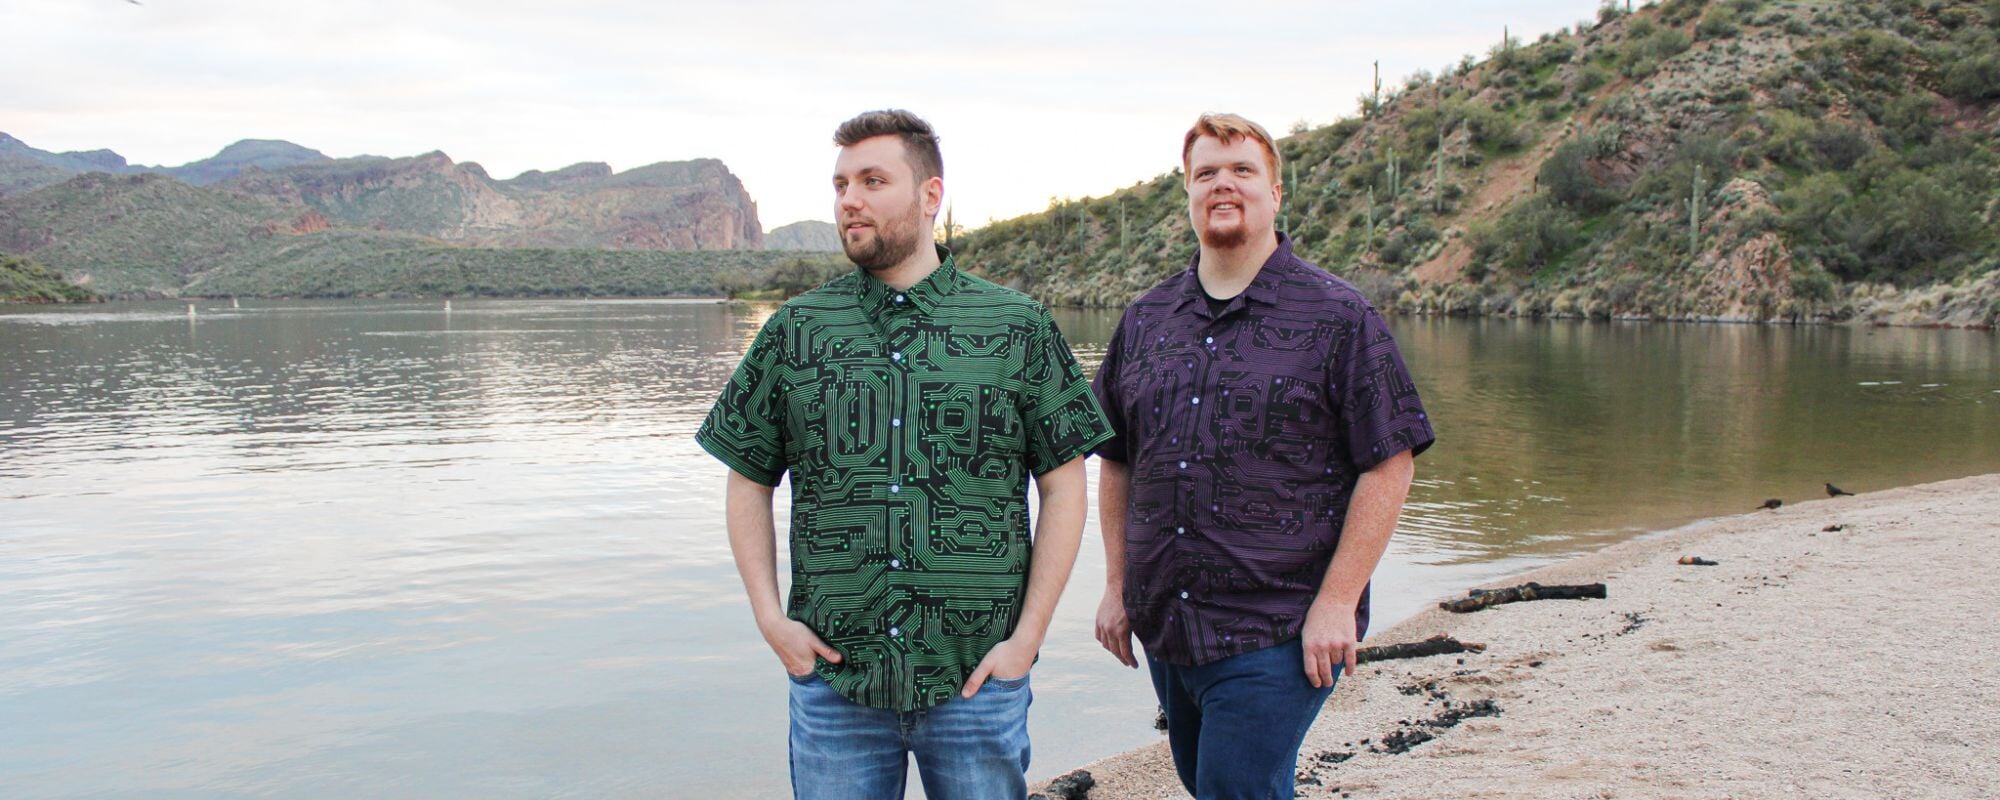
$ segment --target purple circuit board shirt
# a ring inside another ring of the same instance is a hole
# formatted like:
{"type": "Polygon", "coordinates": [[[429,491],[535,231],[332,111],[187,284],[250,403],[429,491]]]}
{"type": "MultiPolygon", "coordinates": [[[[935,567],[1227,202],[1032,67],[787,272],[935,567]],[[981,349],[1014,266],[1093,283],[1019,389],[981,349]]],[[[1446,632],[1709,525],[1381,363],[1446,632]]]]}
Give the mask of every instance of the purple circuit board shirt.
{"type": "MultiPolygon", "coordinates": [[[[1193,265],[1139,296],[1122,317],[1093,386],[1116,435],[1093,452],[1130,466],[1132,482],[1126,527],[1125,606],[1136,636],[1153,658],[1183,666],[1201,665],[1295,639],[1335,552],[1353,487],[1362,473],[1400,452],[1422,453],[1436,437],[1388,326],[1355,287],[1295,255],[1282,233],[1278,247],[1249,287],[1212,316],[1193,265]]],[[[1357,607],[1357,635],[1366,635],[1370,593],[1364,588],[1357,607]]]]}

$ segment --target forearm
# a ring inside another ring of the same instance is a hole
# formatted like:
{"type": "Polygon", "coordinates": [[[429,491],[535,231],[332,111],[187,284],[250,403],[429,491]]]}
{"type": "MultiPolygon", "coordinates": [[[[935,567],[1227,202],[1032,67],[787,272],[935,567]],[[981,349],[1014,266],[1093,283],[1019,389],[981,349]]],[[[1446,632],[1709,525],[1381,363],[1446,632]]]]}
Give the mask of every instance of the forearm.
{"type": "Polygon", "coordinates": [[[771,505],[774,490],[731,470],[728,477],[725,498],[726,523],[731,551],[759,627],[786,615],[779,595],[775,561],[775,537],[774,518],[771,505]]]}
{"type": "Polygon", "coordinates": [[[1392,535],[1413,479],[1414,459],[1407,451],[1383,462],[1359,477],[1350,500],[1339,543],[1315,603],[1351,608],[1358,604],[1361,592],[1370,579],[1392,535]]]}
{"type": "Polygon", "coordinates": [[[1083,470],[1084,458],[1079,458],[1035,478],[1039,501],[1039,516],[1036,522],[1026,596],[1013,638],[1034,643],[1039,648],[1074,564],[1080,546],[1086,509],[1086,482],[1083,470]]]}
{"type": "Polygon", "coordinates": [[[1125,531],[1131,482],[1129,465],[1100,457],[1098,495],[1100,529],[1105,555],[1105,588],[1108,595],[1123,595],[1125,568],[1125,531]]]}

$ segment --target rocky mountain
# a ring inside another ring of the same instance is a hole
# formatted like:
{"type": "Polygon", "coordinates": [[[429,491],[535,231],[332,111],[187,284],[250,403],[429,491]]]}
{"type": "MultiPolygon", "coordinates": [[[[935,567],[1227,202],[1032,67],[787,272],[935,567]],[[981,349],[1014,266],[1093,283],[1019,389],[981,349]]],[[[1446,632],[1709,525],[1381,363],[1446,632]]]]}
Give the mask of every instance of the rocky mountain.
{"type": "Polygon", "coordinates": [[[301,165],[330,161],[329,157],[319,151],[281,140],[266,140],[244,139],[227,146],[214,156],[177,167],[141,167],[137,169],[165,174],[195,185],[209,185],[229,179],[251,170],[273,171],[301,165]]]}
{"type": "Polygon", "coordinates": [[[0,196],[28,191],[57,183],[82,173],[134,174],[151,173],[163,174],[197,185],[208,185],[233,177],[249,169],[279,169],[331,159],[318,151],[280,140],[242,140],[228,146],[213,156],[176,167],[132,165],[121,155],[109,149],[59,153],[41,150],[5,133],[0,133],[0,196]]]}
{"type": "MultiPolygon", "coordinates": [[[[169,296],[196,285],[201,273],[266,253],[273,237],[333,236],[345,258],[370,248],[453,247],[504,250],[623,250],[650,251],[759,250],[763,239],[754,201],[728,167],[713,159],[658,163],[617,173],[599,163],[579,164],[549,173],[531,171],[511,180],[495,180],[477,163],[455,163],[441,151],[405,158],[361,157],[334,159],[287,142],[248,140],[234,144],[211,158],[174,168],[132,167],[114,152],[50,154],[0,134],[0,187],[32,186],[0,195],[0,250],[26,255],[101,293],[113,296],[169,296]]],[[[742,274],[757,274],[755,266],[731,262],[722,266],[742,274]]],[[[288,254],[332,252],[320,247],[287,247],[288,254]]]]}
{"type": "Polygon", "coordinates": [[[814,220],[807,220],[784,225],[764,233],[764,245],[766,249],[773,250],[839,252],[842,248],[837,227],[831,223],[814,220]]]}
{"type": "MultiPolygon", "coordinates": [[[[1607,2],[1594,21],[1525,42],[1510,40],[1435,73],[1421,72],[1360,100],[1361,114],[1328,126],[1296,128],[1278,143],[1286,161],[1284,227],[1305,256],[1359,283],[1378,304],[1424,313],[1672,319],[1843,320],[1991,326],[2000,321],[2000,1],[1668,0],[1636,9],[1607,2]]],[[[1057,304],[1118,306],[1185,264],[1194,250],[1177,169],[1104,197],[1058,202],[1048,210],[968,233],[960,250],[968,266],[1057,304]]]]}

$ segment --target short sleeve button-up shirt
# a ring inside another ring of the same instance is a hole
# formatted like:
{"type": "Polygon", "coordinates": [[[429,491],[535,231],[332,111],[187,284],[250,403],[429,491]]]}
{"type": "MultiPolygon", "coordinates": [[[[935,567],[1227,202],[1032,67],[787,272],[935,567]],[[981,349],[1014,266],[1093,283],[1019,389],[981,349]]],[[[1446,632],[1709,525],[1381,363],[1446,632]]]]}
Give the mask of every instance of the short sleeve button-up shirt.
{"type": "MultiPolygon", "coordinates": [[[[1361,473],[1402,452],[1420,453],[1436,438],[1405,364],[1382,318],[1353,286],[1295,255],[1282,234],[1279,246],[1246,290],[1212,311],[1193,265],[1145,293],[1126,310],[1094,384],[1116,435],[1096,450],[1099,456],[1128,464],[1132,480],[1126,526],[1125,604],[1133,629],[1152,656],[1177,665],[1201,665],[1296,638],[1337,547],[1352,489],[1361,473]]],[[[1357,634],[1366,633],[1369,604],[1365,587],[1357,607],[1357,634]]]]}
{"type": "Polygon", "coordinates": [[[697,443],[739,474],[773,487],[788,473],[792,481],[790,617],[806,624],[844,656],[839,665],[820,661],[816,670],[833,688],[862,705],[901,711],[925,709],[953,697],[988,650],[1012,634],[1024,599],[1031,545],[1026,496],[1027,480],[1083,456],[1112,434],[1083,374],[1047,310],[1028,297],[962,272],[940,247],[943,264],[921,282],[901,292],[857,270],[790,301],[768,319],[696,436],[697,443]]]}

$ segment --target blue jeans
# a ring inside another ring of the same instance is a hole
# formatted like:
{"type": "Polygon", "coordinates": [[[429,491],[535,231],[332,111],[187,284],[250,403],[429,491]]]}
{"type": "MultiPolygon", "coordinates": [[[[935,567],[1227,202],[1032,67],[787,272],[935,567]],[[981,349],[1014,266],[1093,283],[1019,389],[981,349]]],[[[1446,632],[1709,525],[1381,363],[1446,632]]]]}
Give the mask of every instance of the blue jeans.
{"type": "MultiPolygon", "coordinates": [[[[1304,673],[1301,641],[1295,640],[1197,667],[1174,666],[1146,656],[1154,687],[1166,716],[1170,748],[1178,776],[1189,793],[1199,800],[1287,800],[1294,797],[1297,754],[1306,734],[1334,687],[1313,688],[1304,673]]],[[[1342,665],[1335,665],[1334,674],[1337,681],[1342,665]]]]}
{"type": "Polygon", "coordinates": [[[1025,774],[1030,757],[1026,715],[1032,699],[1028,675],[1014,680],[989,679],[971,699],[955,697],[928,710],[902,713],[859,705],[836,692],[816,675],[792,678],[790,696],[790,765],[794,796],[800,800],[901,800],[905,793],[907,754],[914,753],[924,790],[930,800],[1020,800],[1026,797],[1025,774]]]}

